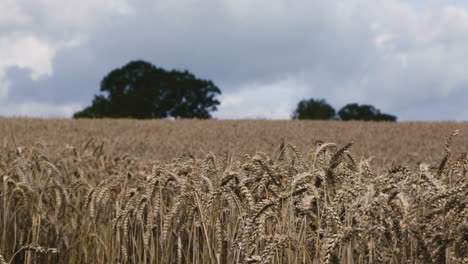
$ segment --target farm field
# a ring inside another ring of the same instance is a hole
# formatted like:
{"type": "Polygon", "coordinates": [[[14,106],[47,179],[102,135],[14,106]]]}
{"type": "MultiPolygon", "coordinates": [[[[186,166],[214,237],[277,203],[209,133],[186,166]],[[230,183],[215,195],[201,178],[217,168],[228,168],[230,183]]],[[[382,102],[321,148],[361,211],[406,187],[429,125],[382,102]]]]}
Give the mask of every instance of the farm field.
{"type": "Polygon", "coordinates": [[[240,153],[254,154],[259,151],[272,156],[283,141],[295,145],[305,157],[315,148],[318,140],[335,143],[341,146],[354,141],[351,150],[356,157],[373,157],[372,162],[373,169],[386,169],[392,165],[416,166],[420,162],[432,163],[440,161],[445,139],[451,132],[458,129],[461,134],[453,139],[452,150],[457,154],[468,150],[468,123],[442,122],[416,122],[394,123],[319,121],[218,120],[153,120],[149,121],[127,120],[80,120],[0,119],[0,146],[11,146],[13,136],[18,146],[31,146],[37,143],[49,151],[48,155],[59,157],[61,151],[67,146],[82,147],[87,144],[102,145],[106,154],[117,156],[128,154],[140,160],[151,162],[155,160],[164,160],[169,161],[187,153],[203,158],[209,151],[219,157],[234,156],[240,153]]]}
{"type": "Polygon", "coordinates": [[[3,119],[0,124],[0,263],[430,263],[468,263],[468,180],[466,172],[468,168],[468,123],[442,122],[413,122],[389,123],[321,121],[211,120],[74,120],[3,119]]]}

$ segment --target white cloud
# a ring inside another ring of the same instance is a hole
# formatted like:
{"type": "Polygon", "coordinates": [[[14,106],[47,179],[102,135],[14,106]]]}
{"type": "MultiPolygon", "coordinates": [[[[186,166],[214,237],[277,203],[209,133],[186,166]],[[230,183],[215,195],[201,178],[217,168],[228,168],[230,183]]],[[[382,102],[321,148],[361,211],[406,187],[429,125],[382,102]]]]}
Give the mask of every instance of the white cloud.
{"type": "Polygon", "coordinates": [[[290,119],[293,110],[297,103],[302,99],[301,95],[303,95],[308,89],[307,85],[298,77],[290,77],[270,83],[252,83],[246,84],[238,90],[221,96],[221,104],[218,111],[213,115],[217,118],[226,119],[233,118],[247,118],[290,119]]]}
{"type": "Polygon", "coordinates": [[[37,117],[46,118],[67,117],[71,117],[76,112],[82,109],[81,105],[73,103],[67,104],[51,104],[36,102],[25,102],[17,104],[8,104],[10,103],[0,105],[0,115],[8,116],[23,117],[37,117]]]}
{"type": "Polygon", "coordinates": [[[31,69],[31,78],[35,80],[42,76],[52,74],[53,71],[51,61],[55,54],[55,48],[50,44],[34,36],[18,34],[8,36],[0,37],[0,56],[2,60],[0,63],[0,68],[5,68],[11,66],[16,66],[20,68],[27,68],[31,69]]]}
{"type": "Polygon", "coordinates": [[[40,77],[51,75],[53,71],[52,66],[52,60],[56,52],[54,47],[48,42],[31,35],[25,35],[17,33],[15,34],[4,36],[0,36],[0,99],[5,98],[8,94],[10,83],[10,81],[6,80],[6,72],[10,67],[27,68],[31,70],[30,78],[37,81],[40,77]]]}
{"type": "Polygon", "coordinates": [[[468,85],[468,75],[463,73],[467,66],[466,49],[468,45],[468,37],[463,32],[468,32],[468,10],[461,7],[448,6],[437,9],[421,11],[415,10],[404,4],[388,0],[377,2],[371,1],[371,8],[382,10],[383,14],[376,13],[371,19],[379,21],[379,27],[374,27],[374,34],[376,34],[376,44],[380,59],[375,61],[374,67],[370,73],[370,85],[384,87],[393,98],[398,94],[404,94],[410,98],[415,95],[424,93],[434,96],[448,95],[468,85]]]}
{"type": "Polygon", "coordinates": [[[79,47],[86,39],[92,27],[109,19],[112,14],[124,15],[131,14],[133,10],[126,0],[104,0],[100,1],[88,0],[83,1],[73,0],[66,1],[52,0],[1,0],[0,5],[0,49],[0,100],[5,100],[14,82],[8,78],[7,71],[13,67],[30,70],[29,76],[34,82],[46,77],[51,77],[54,71],[53,66],[53,61],[57,53],[64,49],[79,47]]]}
{"type": "Polygon", "coordinates": [[[0,25],[23,25],[28,24],[32,22],[32,17],[31,17],[24,13],[21,7],[16,0],[3,0],[1,1],[0,2],[0,25]]]}
{"type": "Polygon", "coordinates": [[[221,95],[219,101],[220,99],[221,105],[222,107],[232,105],[238,105],[244,102],[245,101],[243,97],[240,95],[221,95]]]}

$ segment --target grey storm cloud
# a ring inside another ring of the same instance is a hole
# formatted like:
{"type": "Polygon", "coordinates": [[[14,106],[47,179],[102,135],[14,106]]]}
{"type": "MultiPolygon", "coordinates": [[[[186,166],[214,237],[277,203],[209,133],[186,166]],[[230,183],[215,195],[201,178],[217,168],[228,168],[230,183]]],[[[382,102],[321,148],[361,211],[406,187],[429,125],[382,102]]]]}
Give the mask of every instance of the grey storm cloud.
{"type": "Polygon", "coordinates": [[[5,0],[0,3],[0,115],[62,116],[69,117],[75,111],[89,104],[94,94],[98,92],[100,80],[110,71],[132,60],[143,59],[168,69],[188,69],[199,77],[213,80],[223,91],[220,109],[214,115],[219,118],[288,118],[299,100],[306,98],[324,98],[337,108],[351,102],[370,103],[383,111],[397,115],[400,120],[468,120],[468,112],[464,98],[468,98],[468,51],[468,8],[450,2],[434,1],[424,4],[419,1],[385,0],[380,1],[364,0],[337,1],[235,0],[126,1],[122,0],[88,1],[28,0],[5,0]]]}

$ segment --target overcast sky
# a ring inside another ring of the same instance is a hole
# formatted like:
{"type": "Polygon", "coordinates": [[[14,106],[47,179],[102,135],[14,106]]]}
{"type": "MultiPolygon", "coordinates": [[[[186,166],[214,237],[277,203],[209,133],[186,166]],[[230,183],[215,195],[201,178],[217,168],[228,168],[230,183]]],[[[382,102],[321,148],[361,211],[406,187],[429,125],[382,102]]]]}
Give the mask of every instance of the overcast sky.
{"type": "Polygon", "coordinates": [[[93,97],[98,92],[101,79],[112,70],[136,59],[142,59],[167,69],[187,69],[200,78],[212,80],[222,91],[221,104],[213,116],[221,119],[247,118],[289,119],[298,101],[304,98],[323,98],[338,110],[347,103],[372,104],[383,112],[396,115],[401,120],[468,120],[468,1],[462,0],[425,1],[417,0],[209,0],[0,0],[0,116],[71,117],[74,112],[90,104],[93,97]]]}

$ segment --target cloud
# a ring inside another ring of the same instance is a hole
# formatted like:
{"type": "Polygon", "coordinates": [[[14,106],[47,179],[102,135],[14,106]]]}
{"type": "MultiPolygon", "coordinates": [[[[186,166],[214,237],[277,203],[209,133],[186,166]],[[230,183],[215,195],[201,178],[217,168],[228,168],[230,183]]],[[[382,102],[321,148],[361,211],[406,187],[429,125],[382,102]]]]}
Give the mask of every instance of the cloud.
{"type": "MultiPolygon", "coordinates": [[[[22,115],[26,110],[41,106],[44,110],[54,100],[70,100],[65,96],[61,98],[56,98],[56,94],[67,95],[56,90],[64,89],[60,82],[61,77],[53,76],[55,72],[68,67],[63,64],[57,64],[56,55],[61,55],[71,49],[78,48],[83,48],[90,33],[96,24],[100,24],[104,22],[111,23],[115,15],[128,15],[132,13],[132,9],[125,0],[82,1],[72,0],[66,2],[55,0],[40,0],[36,1],[22,0],[6,0],[0,2],[0,54],[0,104],[17,105],[12,109],[18,109],[22,115]],[[29,98],[34,94],[40,94],[41,98],[46,94],[46,102],[35,104],[28,108],[24,101],[34,101],[40,98],[29,98]],[[12,78],[11,72],[15,72],[19,69],[31,81],[25,81],[24,76],[16,75],[20,78],[12,78]],[[51,87],[46,87],[42,85],[47,83],[51,87]]],[[[66,60],[68,64],[73,63],[73,55],[66,60]]],[[[81,65],[82,69],[86,68],[91,69],[92,65],[81,65]]],[[[58,111],[65,114],[70,115],[67,111],[58,111]]],[[[67,80],[72,84],[75,80],[71,79],[67,80]]],[[[81,76],[77,73],[74,77],[81,76]]],[[[69,84],[65,86],[74,87],[69,84]]],[[[73,95],[74,91],[68,93],[73,95]]],[[[80,65],[75,68],[80,69],[80,65]]],[[[6,110],[2,112],[11,112],[6,110]]]]}
{"type": "Polygon", "coordinates": [[[57,34],[61,30],[66,29],[74,33],[81,30],[89,30],[95,27],[97,23],[112,23],[113,15],[125,15],[132,14],[133,10],[126,0],[103,0],[99,1],[89,0],[69,0],[65,1],[55,0],[18,0],[18,4],[23,12],[33,19],[35,24],[43,29],[34,28],[35,30],[50,34],[53,33],[57,34]]]}
{"type": "Polygon", "coordinates": [[[20,6],[19,6],[17,1],[13,0],[4,0],[0,2],[0,25],[23,25],[28,24],[32,22],[32,18],[29,16],[23,13],[20,6]]]}
{"type": "Polygon", "coordinates": [[[51,75],[53,71],[52,66],[52,60],[55,54],[55,48],[48,43],[34,36],[18,33],[5,36],[0,36],[0,58],[3,58],[0,61],[0,99],[5,98],[8,94],[9,89],[11,82],[5,79],[6,71],[9,68],[15,66],[19,68],[27,68],[31,69],[30,76],[31,80],[37,80],[44,76],[51,75]]]}
{"type": "Polygon", "coordinates": [[[0,105],[0,115],[8,116],[21,117],[32,117],[49,118],[70,117],[76,112],[82,108],[82,106],[76,103],[53,105],[55,104],[48,104],[37,102],[27,101],[29,102],[25,102],[17,104],[4,104],[0,105]]]}
{"type": "Polygon", "coordinates": [[[111,70],[135,59],[144,59],[164,68],[188,69],[198,77],[213,80],[223,91],[222,104],[214,115],[220,118],[252,117],[289,118],[293,108],[301,98],[324,98],[338,109],[349,102],[370,103],[385,112],[397,115],[400,120],[456,119],[466,120],[465,103],[457,99],[468,97],[468,82],[466,52],[468,44],[468,8],[459,1],[437,1],[423,2],[396,0],[300,1],[272,0],[203,0],[158,1],[146,0],[64,1],[52,0],[5,0],[0,3],[0,29],[6,34],[0,35],[0,99],[19,104],[30,101],[56,105],[63,101],[87,106],[99,88],[99,81],[111,70]],[[425,109],[428,103],[438,107],[432,111],[425,109]],[[10,14],[1,11],[10,9],[10,14]]]}
{"type": "MultiPolygon", "coordinates": [[[[457,102],[447,100],[455,94],[467,97],[468,76],[462,72],[467,67],[465,56],[468,39],[462,32],[468,31],[468,11],[460,7],[447,6],[434,10],[417,11],[406,5],[393,1],[369,2],[371,9],[385,10],[385,15],[377,14],[369,14],[367,19],[374,22],[372,31],[375,35],[376,46],[375,50],[379,56],[371,61],[363,85],[368,92],[367,98],[392,111],[407,118],[416,116],[410,112],[417,112],[424,119],[429,119],[434,116],[425,115],[420,109],[424,102],[439,102],[447,105],[457,102]],[[405,105],[413,105],[414,108],[406,107],[407,111],[403,112],[401,110],[405,105]]],[[[440,108],[440,112],[445,112],[447,119],[455,119],[459,118],[456,112],[448,113],[440,108]]],[[[460,110],[464,107],[462,103],[455,106],[460,110]]]]}
{"type": "Polygon", "coordinates": [[[309,90],[306,83],[294,78],[286,78],[275,82],[267,83],[249,83],[240,88],[221,96],[221,100],[220,111],[214,114],[214,117],[221,119],[244,118],[248,118],[289,119],[297,103],[302,99],[301,95],[309,90]]]}

